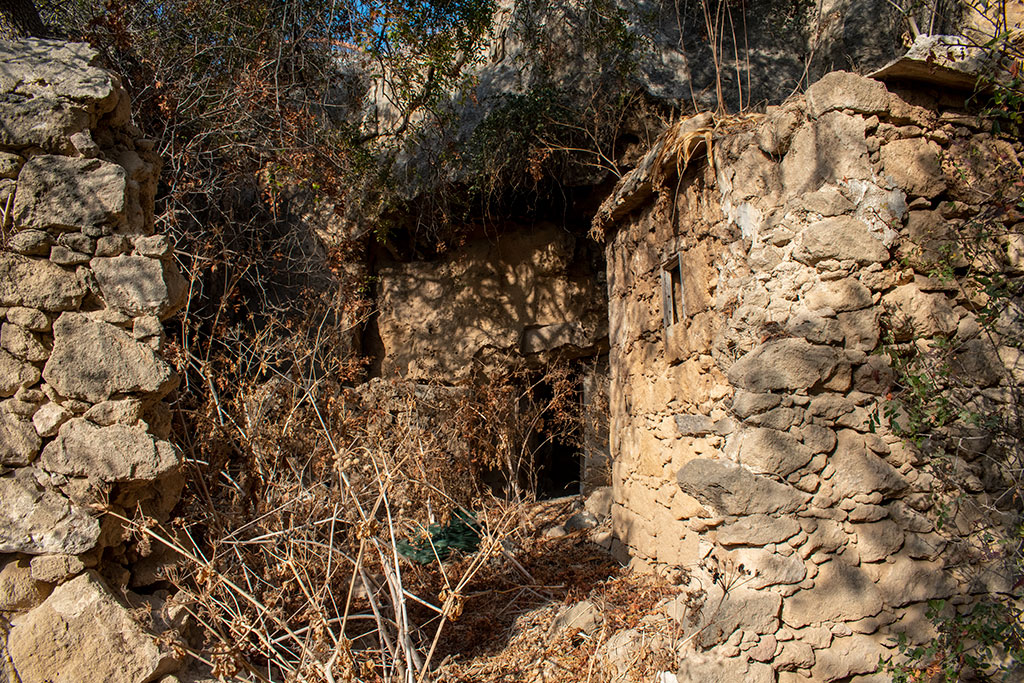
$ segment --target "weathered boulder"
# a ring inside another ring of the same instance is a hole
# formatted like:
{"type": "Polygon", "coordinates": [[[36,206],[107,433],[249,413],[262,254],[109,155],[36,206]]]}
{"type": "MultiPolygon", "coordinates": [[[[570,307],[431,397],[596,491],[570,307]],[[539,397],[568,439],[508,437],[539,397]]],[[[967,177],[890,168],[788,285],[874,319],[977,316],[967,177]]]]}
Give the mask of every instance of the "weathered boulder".
{"type": "Polygon", "coordinates": [[[862,435],[852,430],[840,430],[837,435],[838,442],[836,451],[831,460],[836,472],[831,480],[836,494],[844,498],[852,498],[859,494],[881,493],[886,496],[902,491],[907,487],[907,483],[897,470],[867,448],[862,435]]]}
{"type": "Polygon", "coordinates": [[[881,572],[878,583],[878,587],[887,603],[897,607],[938,598],[949,598],[957,588],[957,582],[948,572],[944,571],[942,562],[916,561],[902,555],[896,557],[894,562],[881,565],[881,572]]]}
{"type": "Polygon", "coordinates": [[[88,477],[107,482],[121,482],[154,479],[175,469],[180,465],[180,455],[169,442],[158,440],[148,433],[146,425],[140,422],[134,425],[115,424],[101,427],[81,417],[66,422],[60,429],[57,438],[46,445],[40,458],[40,465],[47,471],[73,477],[88,477]]]}
{"type": "Polygon", "coordinates": [[[143,256],[129,256],[124,255],[111,258],[94,258],[89,262],[107,304],[124,313],[135,316],[151,315],[164,319],[174,314],[183,305],[186,294],[186,283],[173,262],[160,260],[143,256]]]}
{"type": "Polygon", "coordinates": [[[894,185],[906,191],[909,196],[918,196],[933,198],[947,188],[943,177],[940,162],[941,149],[935,142],[921,138],[893,140],[880,148],[880,156],[884,175],[892,181],[894,185]]]}
{"type": "Polygon", "coordinates": [[[863,118],[832,111],[824,114],[816,121],[806,123],[797,130],[789,149],[780,166],[782,182],[788,194],[795,195],[816,191],[827,185],[834,184],[851,179],[867,179],[872,176],[865,136],[865,122],[863,118]]]}
{"type": "Polygon", "coordinates": [[[14,206],[15,225],[20,228],[45,230],[51,228],[66,230],[77,230],[120,220],[125,210],[126,173],[121,166],[96,159],[50,155],[41,155],[32,158],[25,164],[19,176],[17,193],[14,206]]]}
{"type": "Polygon", "coordinates": [[[886,111],[889,104],[889,93],[881,82],[844,71],[836,71],[827,74],[807,88],[805,95],[808,114],[816,118],[829,111],[846,109],[864,114],[878,114],[886,111]]]}
{"type": "Polygon", "coordinates": [[[765,392],[779,390],[803,390],[830,376],[837,364],[837,353],[832,347],[809,344],[806,340],[789,338],[769,342],[758,347],[735,362],[728,372],[728,379],[734,385],[753,392],[765,392]]]}
{"type": "Polygon", "coordinates": [[[33,363],[44,361],[49,355],[49,350],[38,336],[22,327],[9,323],[3,323],[0,327],[0,347],[15,357],[33,363]]]}
{"type": "Polygon", "coordinates": [[[32,422],[6,412],[0,411],[0,465],[11,466],[23,466],[30,463],[38,453],[41,446],[41,440],[32,422]]]}
{"type": "Polygon", "coordinates": [[[52,584],[58,584],[82,572],[85,568],[83,563],[77,556],[65,554],[55,554],[51,555],[42,555],[33,557],[30,562],[30,569],[32,577],[36,580],[52,584]]]}
{"type": "Polygon", "coordinates": [[[5,351],[0,350],[0,397],[6,398],[13,395],[19,388],[36,384],[40,378],[40,371],[35,367],[27,363],[23,363],[5,351]]]}
{"type": "Polygon", "coordinates": [[[784,477],[807,464],[812,458],[812,452],[796,438],[788,433],[776,429],[754,428],[743,432],[739,445],[738,456],[739,463],[760,474],[772,474],[784,477]]]}
{"type": "Polygon", "coordinates": [[[93,548],[98,540],[100,531],[98,522],[83,509],[75,506],[61,493],[53,489],[39,484],[30,469],[21,469],[0,478],[0,552],[20,552],[30,554],[46,554],[57,553],[80,554],[93,548]]]}
{"type": "Polygon", "coordinates": [[[812,680],[817,681],[828,682],[847,679],[852,675],[876,672],[880,656],[887,656],[891,653],[873,637],[859,634],[854,634],[846,637],[835,638],[829,647],[816,652],[816,661],[811,670],[812,680]]]}
{"type": "Polygon", "coordinates": [[[678,472],[677,479],[682,490],[719,514],[733,515],[766,514],[795,511],[807,502],[810,497],[790,486],[757,476],[741,466],[724,461],[697,458],[688,462],[678,472]]]}
{"type": "Polygon", "coordinates": [[[117,601],[95,573],[90,571],[60,586],[38,607],[14,620],[8,638],[10,657],[22,683],[139,683],[156,680],[162,675],[176,669],[179,663],[168,653],[163,652],[151,636],[144,632],[128,610],[117,601]]]}
{"type": "Polygon", "coordinates": [[[862,265],[885,262],[889,257],[889,253],[883,242],[872,234],[867,224],[850,216],[838,216],[820,221],[807,227],[798,235],[796,247],[793,254],[798,261],[811,265],[827,259],[841,260],[853,260],[862,265]]]}
{"type": "Polygon", "coordinates": [[[702,647],[709,647],[727,639],[737,628],[760,634],[774,633],[778,629],[781,598],[780,594],[764,591],[758,591],[742,586],[732,588],[723,595],[721,587],[714,585],[708,589],[708,595],[700,610],[700,624],[702,629],[694,641],[702,647]]]}
{"type": "Polygon", "coordinates": [[[724,546],[748,545],[753,546],[762,546],[783,541],[797,534],[801,528],[796,519],[791,517],[774,517],[766,515],[758,514],[744,517],[736,521],[719,527],[717,533],[717,542],[724,546]]]}
{"type": "Polygon", "coordinates": [[[869,289],[853,277],[849,277],[838,280],[821,282],[812,287],[805,296],[804,301],[810,310],[826,308],[838,313],[846,311],[851,311],[864,308],[872,304],[872,295],[869,289]]]}
{"type": "Polygon", "coordinates": [[[48,261],[7,253],[0,252],[0,306],[22,306],[51,311],[64,311],[78,308],[86,292],[86,287],[77,275],[62,268],[48,261]]]}
{"type": "Polygon", "coordinates": [[[786,600],[782,609],[782,619],[788,626],[801,627],[820,622],[831,621],[851,621],[878,614],[882,609],[883,595],[867,575],[858,568],[837,559],[822,564],[811,588],[800,591],[786,600]]]}
{"type": "Polygon", "coordinates": [[[11,558],[0,568],[0,612],[25,610],[34,607],[42,602],[47,594],[46,586],[40,583],[32,575],[28,559],[11,558]]]}
{"type": "Polygon", "coordinates": [[[43,378],[62,395],[97,403],[121,393],[139,393],[156,399],[163,396],[177,386],[178,378],[174,370],[147,345],[136,340],[129,334],[109,324],[95,321],[79,313],[64,313],[54,324],[54,348],[43,370],[43,378]]]}
{"type": "Polygon", "coordinates": [[[895,523],[888,519],[874,522],[853,525],[857,538],[857,546],[858,554],[862,562],[878,562],[893,554],[903,545],[904,537],[903,530],[895,523]]]}
{"type": "Polygon", "coordinates": [[[731,552],[730,556],[736,566],[742,566],[745,571],[749,573],[749,579],[745,581],[745,585],[752,589],[759,589],[774,585],[800,583],[806,576],[807,572],[804,564],[796,554],[785,556],[765,549],[744,547],[731,552]]]}

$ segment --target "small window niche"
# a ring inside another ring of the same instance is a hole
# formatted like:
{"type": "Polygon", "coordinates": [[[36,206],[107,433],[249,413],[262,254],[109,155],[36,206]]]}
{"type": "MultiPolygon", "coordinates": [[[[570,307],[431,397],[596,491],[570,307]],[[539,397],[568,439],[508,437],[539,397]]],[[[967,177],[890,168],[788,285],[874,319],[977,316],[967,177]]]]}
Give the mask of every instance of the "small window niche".
{"type": "Polygon", "coordinates": [[[684,322],[687,316],[683,286],[682,267],[683,262],[682,254],[678,253],[662,265],[661,277],[662,283],[662,304],[664,320],[664,326],[667,332],[674,326],[684,322]]]}
{"type": "Polygon", "coordinates": [[[683,255],[681,252],[674,255],[662,265],[661,275],[662,289],[662,306],[664,322],[664,331],[665,353],[669,363],[675,363],[684,359],[688,350],[688,342],[687,327],[688,315],[684,285],[683,268],[683,255]]]}

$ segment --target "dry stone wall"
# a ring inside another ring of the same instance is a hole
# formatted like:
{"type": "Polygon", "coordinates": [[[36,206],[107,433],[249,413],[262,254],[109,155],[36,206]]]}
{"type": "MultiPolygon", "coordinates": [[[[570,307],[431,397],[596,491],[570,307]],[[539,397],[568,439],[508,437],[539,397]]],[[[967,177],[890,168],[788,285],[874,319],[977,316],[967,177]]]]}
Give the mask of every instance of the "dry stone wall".
{"type": "MultiPolygon", "coordinates": [[[[977,390],[983,412],[1013,411],[1020,372],[1020,320],[1009,317],[995,335],[979,333],[978,297],[932,271],[955,237],[991,208],[984,203],[1021,179],[1021,144],[992,135],[989,124],[963,112],[964,95],[926,83],[887,84],[837,71],[761,117],[713,125],[710,116],[698,117],[669,133],[607,201],[597,222],[606,232],[610,319],[613,550],[624,560],[690,581],[692,601],[677,607],[684,648],[680,680],[802,681],[873,680],[880,656],[890,657],[898,633],[920,643],[935,636],[924,614],[929,599],[946,598],[963,605],[981,593],[1009,590],[994,544],[979,554],[970,549],[986,534],[999,539],[1014,511],[993,505],[1007,488],[979,448],[963,448],[951,460],[969,500],[951,507],[924,455],[895,434],[885,409],[897,373],[882,346],[904,343],[925,351],[947,343],[958,349],[960,377],[977,390]],[[713,135],[712,163],[706,162],[706,134],[713,135]]],[[[1013,280],[1023,273],[1019,227],[1006,236],[999,259],[984,266],[1013,280]]],[[[1022,219],[1010,209],[1007,226],[1022,219]]]]}
{"type": "Polygon", "coordinates": [[[5,244],[0,257],[0,584],[0,679],[22,681],[149,681],[176,667],[175,658],[158,647],[114,595],[153,583],[154,573],[141,570],[152,547],[133,543],[119,517],[166,520],[181,491],[181,454],[169,441],[170,411],[163,399],[177,387],[178,376],[161,354],[164,341],[163,322],[183,305],[187,285],[175,265],[171,240],[154,232],[153,201],[159,163],[152,146],[130,122],[130,99],[117,78],[95,65],[96,55],[87,45],[40,40],[0,42],[0,220],[5,244]]]}

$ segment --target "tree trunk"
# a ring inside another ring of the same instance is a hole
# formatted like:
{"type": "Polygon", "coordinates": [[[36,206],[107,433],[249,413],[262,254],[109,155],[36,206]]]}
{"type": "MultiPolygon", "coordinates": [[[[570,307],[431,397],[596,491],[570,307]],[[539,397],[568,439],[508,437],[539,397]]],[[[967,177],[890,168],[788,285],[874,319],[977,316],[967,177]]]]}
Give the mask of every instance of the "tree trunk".
{"type": "Polygon", "coordinates": [[[6,37],[46,37],[48,33],[46,27],[42,21],[33,0],[0,0],[0,33],[6,37]]]}

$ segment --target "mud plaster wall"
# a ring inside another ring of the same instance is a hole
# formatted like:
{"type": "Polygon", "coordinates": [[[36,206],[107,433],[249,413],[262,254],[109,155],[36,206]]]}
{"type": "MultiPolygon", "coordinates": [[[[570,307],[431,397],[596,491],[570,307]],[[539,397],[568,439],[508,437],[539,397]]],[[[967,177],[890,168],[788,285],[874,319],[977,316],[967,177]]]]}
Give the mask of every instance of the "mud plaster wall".
{"type": "MultiPolygon", "coordinates": [[[[166,520],[182,491],[181,454],[168,440],[172,419],[164,398],[179,384],[176,372],[162,357],[165,321],[183,305],[187,287],[175,264],[171,240],[154,234],[153,201],[159,160],[130,118],[130,99],[117,77],[96,66],[96,53],[86,45],[40,40],[0,42],[0,208],[4,240],[0,259],[0,679],[30,683],[52,680],[131,682],[156,679],[179,664],[178,657],[145,634],[117,597],[159,582],[160,548],[137,542],[117,516],[166,520]]],[[[156,624],[163,623],[162,601],[150,600],[156,624]]]]}
{"type": "Polygon", "coordinates": [[[510,229],[499,238],[474,241],[436,262],[382,263],[375,272],[378,279],[378,326],[383,352],[381,375],[385,378],[401,377],[408,380],[452,382],[467,379],[473,372],[501,366],[512,358],[535,358],[556,350],[571,356],[598,354],[606,345],[606,326],[603,273],[586,260],[585,249],[578,250],[574,236],[551,224],[510,229]]]}
{"type": "MultiPolygon", "coordinates": [[[[1009,517],[988,506],[1006,486],[975,452],[956,459],[978,504],[959,506],[956,521],[939,530],[935,518],[942,499],[925,459],[892,433],[886,421],[871,427],[894,381],[888,356],[880,351],[885,321],[901,320],[897,341],[950,339],[957,347],[957,372],[978,387],[982,411],[1010,410],[1023,365],[1017,344],[1021,320],[1007,320],[1003,336],[983,340],[967,294],[929,275],[944,242],[984,209],[984,198],[1020,179],[1021,144],[990,136],[984,123],[961,112],[962,100],[923,85],[891,92],[880,82],[836,71],[738,133],[716,134],[713,168],[693,161],[682,179],[669,182],[620,223],[607,238],[610,333],[613,552],[638,567],[674,573],[708,596],[692,623],[693,646],[727,659],[736,680],[837,680],[871,674],[899,631],[920,642],[934,636],[923,616],[929,598],[949,598],[961,603],[982,592],[1009,589],[998,563],[950,551],[988,531],[998,537],[1009,517]],[[683,319],[665,328],[661,275],[665,263],[682,264],[680,284],[668,298],[683,298],[683,319]],[[730,574],[744,578],[717,604],[717,580],[730,574]]],[[[992,268],[1019,279],[1023,265],[1018,227],[992,268]]],[[[644,179],[626,177],[618,193],[644,185],[644,179]]]]}

